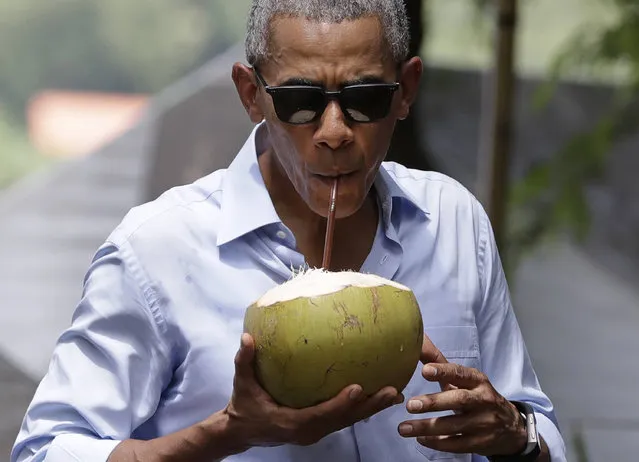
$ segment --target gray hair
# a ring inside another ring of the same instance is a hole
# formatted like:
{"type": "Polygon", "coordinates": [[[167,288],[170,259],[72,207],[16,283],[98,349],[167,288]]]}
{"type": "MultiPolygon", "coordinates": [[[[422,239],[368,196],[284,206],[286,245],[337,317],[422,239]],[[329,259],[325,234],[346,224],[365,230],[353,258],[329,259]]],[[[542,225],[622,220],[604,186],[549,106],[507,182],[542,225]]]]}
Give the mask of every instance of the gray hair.
{"type": "Polygon", "coordinates": [[[245,44],[247,61],[253,66],[266,60],[269,52],[271,22],[275,16],[304,17],[313,21],[333,23],[339,23],[346,20],[353,20],[369,16],[377,16],[381,23],[387,45],[394,60],[400,62],[407,58],[409,51],[410,33],[404,0],[253,0],[247,23],[247,34],[245,44]]]}

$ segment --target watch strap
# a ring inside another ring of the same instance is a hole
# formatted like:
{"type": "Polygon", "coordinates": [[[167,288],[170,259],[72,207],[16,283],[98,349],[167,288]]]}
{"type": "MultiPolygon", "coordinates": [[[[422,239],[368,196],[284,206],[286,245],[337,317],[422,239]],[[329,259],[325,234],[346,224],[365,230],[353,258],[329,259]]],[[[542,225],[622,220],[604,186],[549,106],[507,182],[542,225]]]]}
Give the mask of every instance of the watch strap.
{"type": "Polygon", "coordinates": [[[507,456],[492,456],[488,458],[490,462],[534,462],[538,457],[541,451],[541,449],[537,427],[536,419],[533,407],[527,403],[519,401],[510,401],[517,409],[525,420],[527,435],[527,444],[525,449],[519,454],[507,456]]]}

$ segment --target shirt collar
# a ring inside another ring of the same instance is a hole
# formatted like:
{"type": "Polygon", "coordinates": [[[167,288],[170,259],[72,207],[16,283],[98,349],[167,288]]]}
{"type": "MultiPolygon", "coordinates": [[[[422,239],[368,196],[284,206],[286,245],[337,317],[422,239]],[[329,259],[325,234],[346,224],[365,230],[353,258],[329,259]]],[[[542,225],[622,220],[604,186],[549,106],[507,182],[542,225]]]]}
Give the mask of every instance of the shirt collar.
{"type": "MultiPolygon", "coordinates": [[[[228,168],[224,179],[221,209],[221,224],[216,245],[221,246],[251,232],[272,224],[281,223],[265,185],[259,168],[257,152],[262,151],[263,143],[266,127],[262,122],[254,128],[236,157],[228,168]]],[[[405,203],[424,215],[428,215],[427,211],[423,210],[409,192],[400,186],[382,164],[375,182],[375,187],[379,195],[384,224],[387,236],[394,240],[398,240],[391,219],[395,202],[405,203]]]]}
{"type": "Polygon", "coordinates": [[[257,153],[266,128],[264,124],[259,124],[252,131],[244,145],[227,170],[223,183],[223,190],[221,208],[221,225],[217,240],[217,245],[221,246],[257,229],[281,221],[274,207],[265,185],[259,166],[257,153]]]}
{"type": "Polygon", "coordinates": [[[427,210],[423,209],[411,194],[400,185],[387,169],[389,164],[383,163],[379,170],[378,175],[374,184],[378,195],[378,199],[382,216],[382,220],[384,227],[384,232],[387,237],[401,246],[401,244],[395,224],[393,222],[393,214],[397,215],[402,213],[404,207],[411,209],[417,213],[421,217],[425,218],[429,215],[427,210]]]}

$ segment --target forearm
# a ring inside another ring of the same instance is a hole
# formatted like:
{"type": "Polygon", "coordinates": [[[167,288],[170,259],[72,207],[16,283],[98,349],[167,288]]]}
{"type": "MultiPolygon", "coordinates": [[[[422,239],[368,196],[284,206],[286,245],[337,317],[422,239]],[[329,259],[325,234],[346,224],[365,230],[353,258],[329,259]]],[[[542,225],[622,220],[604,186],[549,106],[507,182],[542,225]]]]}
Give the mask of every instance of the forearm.
{"type": "Polygon", "coordinates": [[[109,458],[108,462],[209,462],[220,461],[232,455],[243,452],[248,448],[241,438],[241,432],[231,431],[228,416],[224,411],[220,411],[204,421],[178,432],[162,437],[148,441],[128,440],[118,445],[109,458]]]}

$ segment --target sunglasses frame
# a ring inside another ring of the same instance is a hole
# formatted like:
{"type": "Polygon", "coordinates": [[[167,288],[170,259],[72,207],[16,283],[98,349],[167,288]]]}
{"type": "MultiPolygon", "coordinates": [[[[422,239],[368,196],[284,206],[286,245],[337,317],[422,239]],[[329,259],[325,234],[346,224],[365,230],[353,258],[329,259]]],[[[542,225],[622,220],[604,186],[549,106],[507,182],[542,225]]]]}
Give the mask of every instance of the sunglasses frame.
{"type": "Polygon", "coordinates": [[[383,88],[394,94],[400,87],[400,83],[396,82],[392,83],[377,83],[348,85],[337,91],[329,91],[324,88],[319,86],[299,85],[292,85],[272,86],[267,83],[257,68],[254,65],[253,70],[258,80],[262,85],[267,93],[273,98],[274,106],[278,119],[287,124],[294,125],[304,125],[313,123],[321,118],[331,100],[337,100],[344,116],[347,120],[354,123],[363,124],[374,123],[388,116],[392,102],[389,105],[383,116],[365,121],[356,120],[349,113],[341,97],[343,92],[350,89],[363,88],[383,88]],[[297,123],[282,119],[275,106],[275,95],[279,92],[289,90],[301,90],[310,90],[322,94],[324,102],[323,106],[311,120],[297,123]]]}

